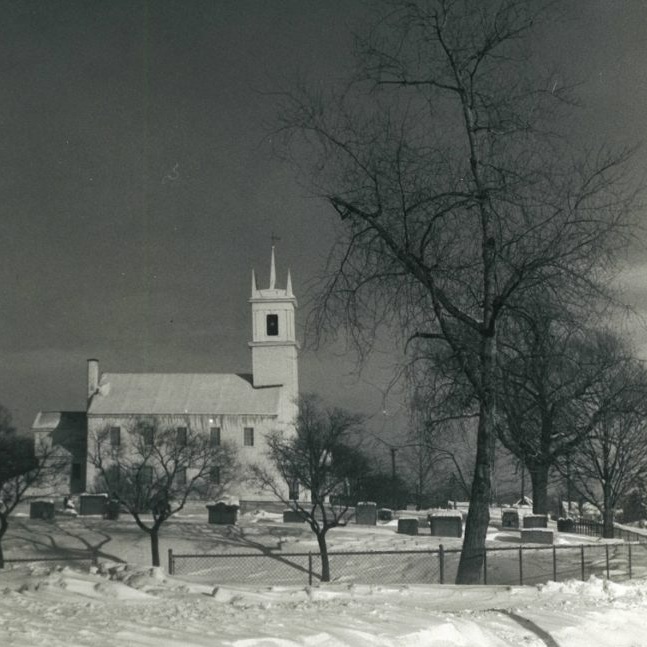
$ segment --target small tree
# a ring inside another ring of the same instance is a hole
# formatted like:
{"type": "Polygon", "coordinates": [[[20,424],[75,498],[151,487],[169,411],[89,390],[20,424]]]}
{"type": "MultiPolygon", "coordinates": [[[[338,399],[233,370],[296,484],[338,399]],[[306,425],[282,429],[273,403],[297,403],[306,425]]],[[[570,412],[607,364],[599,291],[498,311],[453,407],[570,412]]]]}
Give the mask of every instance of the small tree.
{"type": "Polygon", "coordinates": [[[622,512],[622,523],[638,522],[642,525],[647,517],[647,501],[645,483],[645,479],[638,479],[638,481],[621,502],[622,512]]]}
{"type": "Polygon", "coordinates": [[[40,448],[37,454],[34,450],[34,444],[31,438],[19,434],[13,426],[10,412],[0,404],[0,568],[4,568],[4,555],[2,545],[2,540],[9,527],[9,516],[21,501],[25,499],[31,487],[40,484],[46,473],[52,465],[52,451],[46,447],[40,448]]]}
{"type": "Polygon", "coordinates": [[[604,350],[599,333],[590,327],[584,318],[551,301],[546,294],[537,294],[511,311],[501,336],[498,355],[499,371],[497,398],[498,411],[497,426],[498,439],[528,470],[532,485],[533,511],[538,514],[548,514],[548,488],[550,472],[579,446],[590,431],[588,404],[615,369],[618,359],[604,350]]]}
{"type": "Polygon", "coordinates": [[[326,537],[329,529],[345,524],[349,501],[344,495],[350,480],[357,478],[358,448],[352,444],[354,433],[360,431],[361,417],[337,408],[325,409],[317,397],[312,394],[300,397],[295,435],[288,435],[282,431],[277,431],[270,435],[267,440],[269,465],[256,465],[252,467],[253,479],[262,488],[271,492],[285,504],[302,515],[316,536],[321,556],[321,580],[330,582],[330,568],[326,537]],[[297,497],[294,486],[297,482],[309,495],[309,500],[297,497]],[[290,491],[286,497],[286,484],[290,485],[290,491]]]}
{"type": "Polygon", "coordinates": [[[570,474],[576,489],[582,497],[600,510],[603,518],[603,536],[609,538],[614,536],[614,517],[616,508],[627,495],[647,478],[647,427],[645,405],[647,393],[647,374],[640,363],[621,357],[622,348],[616,344],[607,353],[616,355],[615,371],[608,371],[598,391],[589,399],[586,418],[589,422],[590,430],[570,458],[570,474]]]}
{"type": "Polygon", "coordinates": [[[98,471],[98,488],[107,490],[110,497],[120,503],[132,516],[138,527],[149,535],[151,543],[152,566],[160,566],[159,533],[164,522],[183,508],[190,497],[221,496],[235,473],[235,449],[229,445],[214,445],[209,436],[193,430],[188,424],[182,427],[162,427],[157,419],[137,419],[126,431],[126,438],[117,442],[110,435],[115,431],[105,427],[93,440],[93,447],[89,454],[90,461],[98,471]],[[152,522],[148,522],[142,515],[152,514],[152,522]]]}

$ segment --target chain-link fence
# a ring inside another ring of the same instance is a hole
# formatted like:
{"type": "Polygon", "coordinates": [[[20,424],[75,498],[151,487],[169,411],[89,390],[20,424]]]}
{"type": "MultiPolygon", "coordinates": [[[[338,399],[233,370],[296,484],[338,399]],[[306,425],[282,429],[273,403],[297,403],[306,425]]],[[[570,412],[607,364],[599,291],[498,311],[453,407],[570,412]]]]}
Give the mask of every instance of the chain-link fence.
{"type": "Polygon", "coordinates": [[[23,558],[5,558],[3,561],[5,567],[11,567],[15,565],[36,563],[51,566],[51,567],[64,566],[72,564],[82,568],[87,569],[98,562],[96,553],[87,551],[80,554],[74,555],[67,554],[63,555],[34,556],[23,558]]]}
{"type": "MultiPolygon", "coordinates": [[[[647,576],[647,544],[636,542],[570,546],[524,546],[486,549],[481,580],[485,584],[534,584],[571,579],[587,579],[592,575],[617,581],[647,576]]],[[[284,553],[280,552],[188,555],[169,552],[169,572],[203,582],[228,584],[247,583],[272,585],[313,583],[321,580],[321,558],[319,553],[284,553]]],[[[329,556],[331,581],[364,584],[378,584],[453,583],[456,577],[461,549],[444,550],[442,546],[437,550],[385,551],[330,551],[329,556]]]]}
{"type": "Polygon", "coordinates": [[[268,553],[196,554],[176,555],[169,549],[169,573],[176,575],[190,575],[192,580],[208,582],[229,583],[250,583],[280,585],[300,584],[312,578],[313,569],[312,565],[313,553],[268,553]]]}

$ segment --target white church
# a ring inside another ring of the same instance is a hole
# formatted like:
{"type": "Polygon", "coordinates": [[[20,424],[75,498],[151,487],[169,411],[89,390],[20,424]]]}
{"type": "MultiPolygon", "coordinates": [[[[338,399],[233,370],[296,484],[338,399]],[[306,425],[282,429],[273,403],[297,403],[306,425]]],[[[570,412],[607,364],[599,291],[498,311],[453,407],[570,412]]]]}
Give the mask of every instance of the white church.
{"type": "MultiPolygon", "coordinates": [[[[129,373],[101,372],[98,359],[90,359],[87,363],[87,411],[41,411],[37,415],[32,428],[37,446],[42,442],[56,446],[67,455],[69,462],[69,489],[61,494],[92,491],[97,476],[87,456],[88,438],[107,428],[114,440],[137,419],[155,417],[165,428],[184,427],[209,435],[219,443],[230,443],[236,447],[243,474],[246,463],[263,461],[266,435],[276,429],[293,430],[297,413],[298,383],[298,346],[295,324],[296,299],[293,293],[289,269],[285,289],[276,288],[275,254],[272,247],[269,288],[258,289],[253,270],[250,300],[252,324],[251,338],[252,374],[182,373],[129,373]]],[[[270,494],[254,491],[242,477],[228,494],[239,499],[243,510],[269,500],[270,494]]]]}

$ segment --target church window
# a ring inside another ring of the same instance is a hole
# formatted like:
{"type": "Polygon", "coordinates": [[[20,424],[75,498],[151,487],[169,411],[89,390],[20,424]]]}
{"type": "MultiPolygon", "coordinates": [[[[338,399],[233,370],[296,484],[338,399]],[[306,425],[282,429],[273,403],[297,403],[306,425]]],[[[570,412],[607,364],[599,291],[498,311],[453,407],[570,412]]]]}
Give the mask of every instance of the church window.
{"type": "Polygon", "coordinates": [[[116,447],[120,446],[121,442],[121,430],[119,426],[110,427],[110,444],[112,447],[116,447]]]}
{"type": "Polygon", "coordinates": [[[187,442],[187,427],[177,427],[176,432],[176,442],[178,446],[186,446],[187,442]]]}
{"type": "Polygon", "coordinates": [[[278,336],[279,333],[278,316],[277,314],[268,314],[266,318],[266,330],[267,336],[278,336]]]}
{"type": "Polygon", "coordinates": [[[109,489],[114,487],[114,489],[118,488],[121,482],[121,471],[119,465],[111,465],[106,471],[105,475],[105,479],[109,489]]]}
{"type": "Polygon", "coordinates": [[[152,466],[146,465],[142,465],[140,468],[139,479],[138,477],[139,482],[143,484],[148,485],[152,484],[153,478],[153,470],[152,466]]]}
{"type": "Polygon", "coordinates": [[[211,427],[210,432],[210,443],[212,447],[220,446],[221,442],[221,427],[211,427]]]}
{"type": "Polygon", "coordinates": [[[244,430],[244,443],[243,441],[244,446],[254,446],[254,427],[245,427],[244,430]]]}
{"type": "Polygon", "coordinates": [[[215,485],[220,485],[221,481],[220,468],[219,466],[213,466],[210,471],[210,478],[211,482],[215,485]]]}
{"type": "Polygon", "coordinates": [[[186,486],[187,480],[186,468],[178,468],[176,474],[176,482],[178,486],[183,487],[181,486],[186,486]]]}
{"type": "Polygon", "coordinates": [[[299,483],[297,479],[293,479],[289,484],[288,500],[299,500],[299,483]]]}
{"type": "Polygon", "coordinates": [[[142,438],[143,442],[145,446],[152,446],[154,437],[154,429],[150,427],[146,427],[141,430],[142,438]]]}

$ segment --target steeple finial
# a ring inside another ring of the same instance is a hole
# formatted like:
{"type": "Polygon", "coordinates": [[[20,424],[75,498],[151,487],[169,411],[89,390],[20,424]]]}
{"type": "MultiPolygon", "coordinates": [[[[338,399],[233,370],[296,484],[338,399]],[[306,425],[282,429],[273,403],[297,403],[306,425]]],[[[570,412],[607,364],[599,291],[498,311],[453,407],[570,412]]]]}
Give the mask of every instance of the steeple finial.
{"type": "Polygon", "coordinates": [[[288,268],[287,278],[286,289],[286,296],[291,297],[293,296],[292,283],[290,269],[288,268]]]}
{"type": "Polygon", "coordinates": [[[257,287],[255,273],[253,268],[252,270],[251,291],[251,295],[252,297],[256,296],[257,291],[257,287]]]}
{"type": "Polygon", "coordinates": [[[272,246],[271,259],[270,278],[270,282],[269,289],[271,290],[275,289],[276,281],[275,258],[274,244],[272,246]]]}

